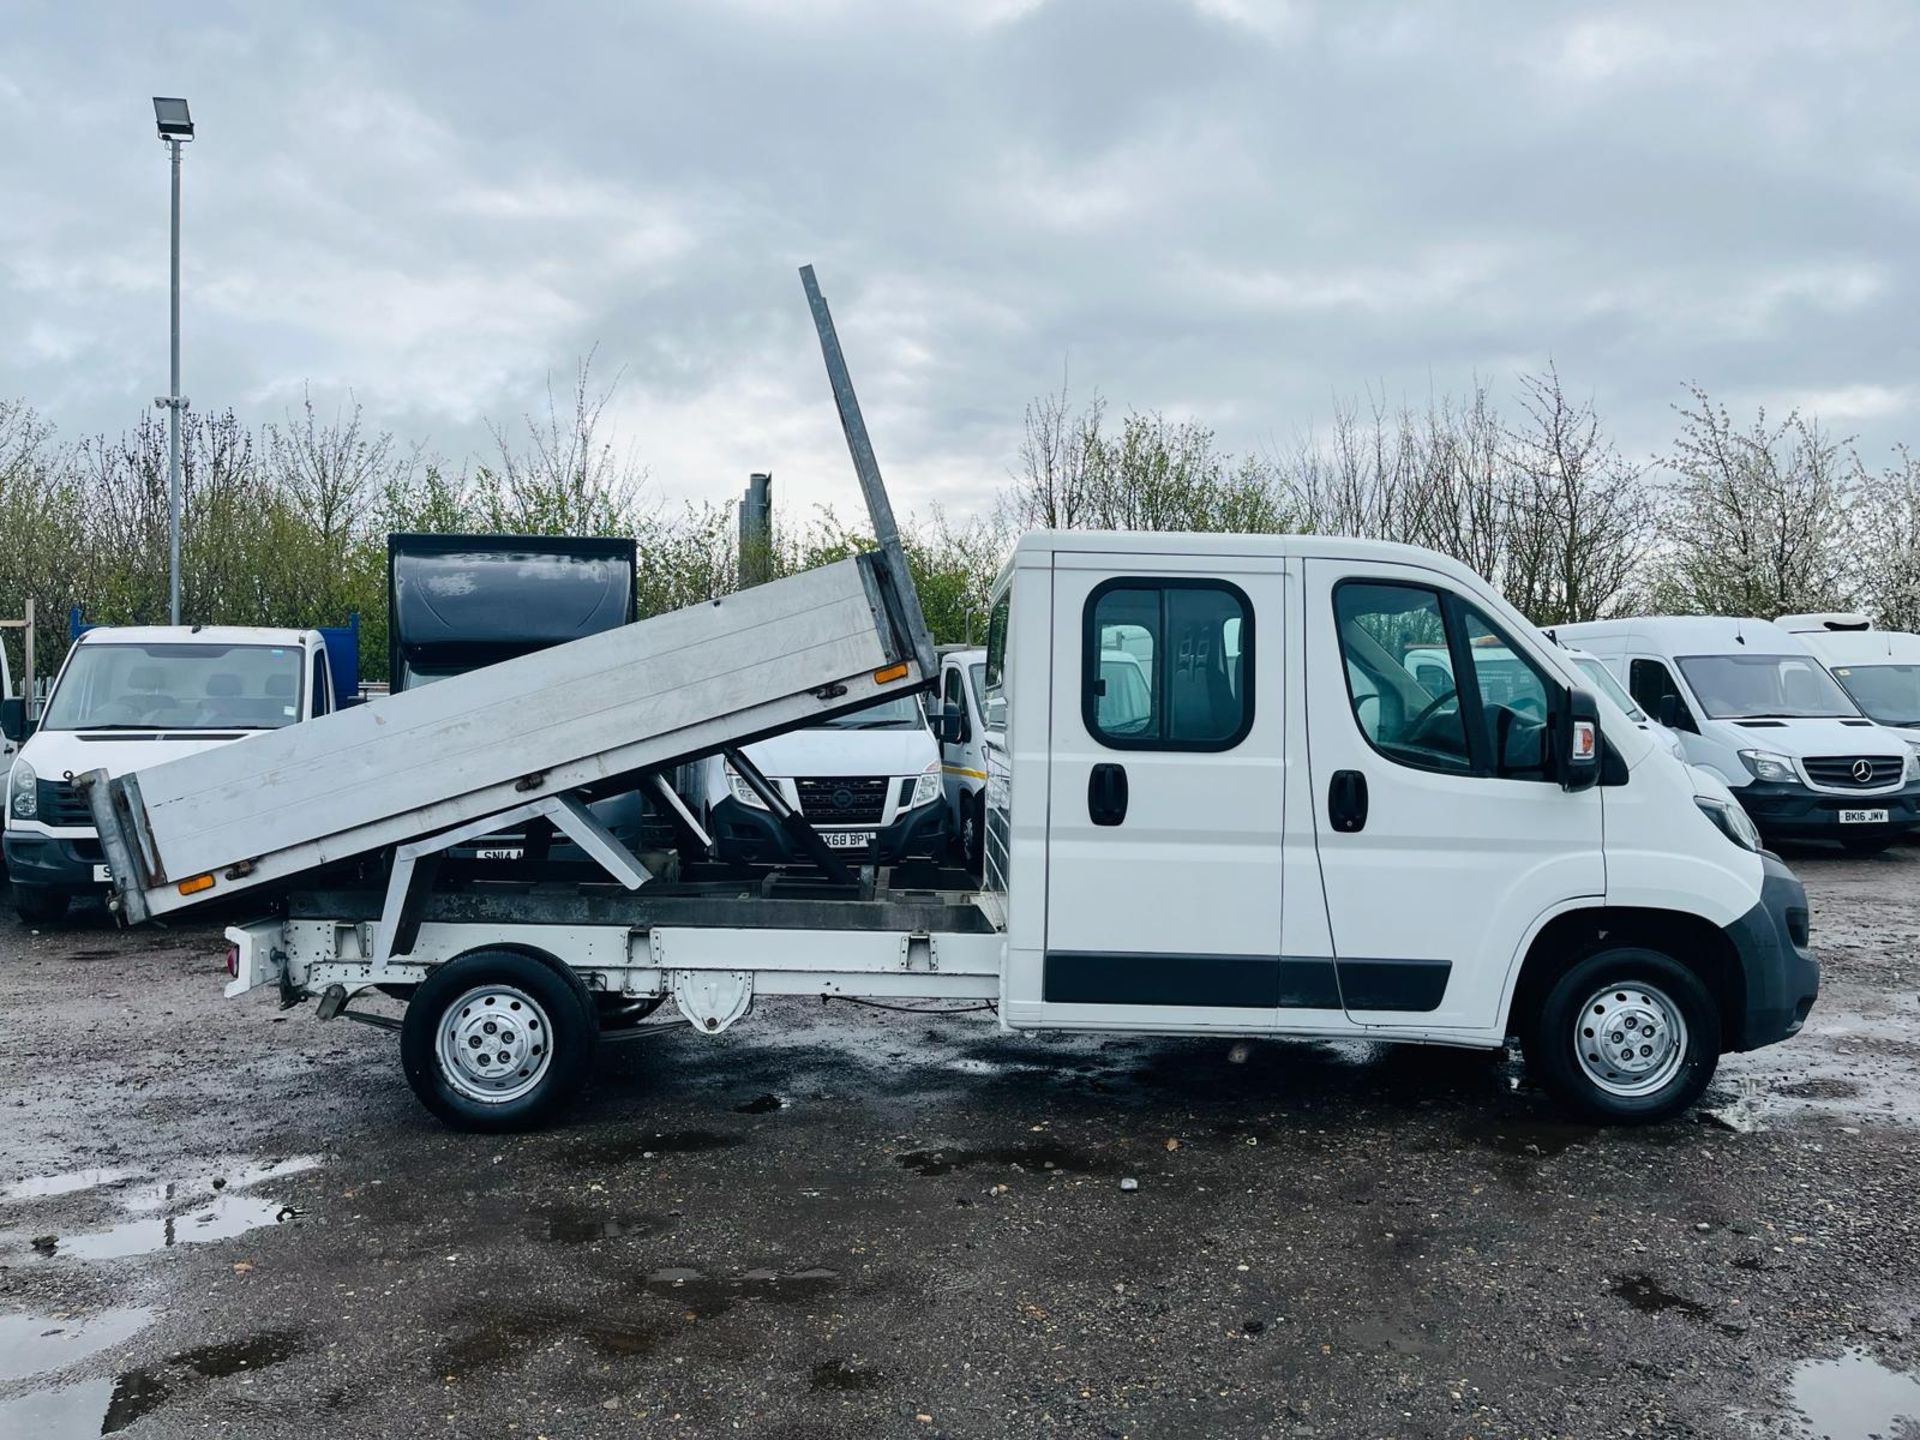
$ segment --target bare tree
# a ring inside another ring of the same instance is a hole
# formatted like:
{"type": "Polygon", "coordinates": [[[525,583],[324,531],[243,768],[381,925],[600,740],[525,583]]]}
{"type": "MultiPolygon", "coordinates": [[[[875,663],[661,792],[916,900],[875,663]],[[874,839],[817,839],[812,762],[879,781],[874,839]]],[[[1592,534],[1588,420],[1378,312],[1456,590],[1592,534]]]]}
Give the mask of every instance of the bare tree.
{"type": "Polygon", "coordinates": [[[1507,598],[1538,624],[1571,623],[1608,616],[1627,603],[1652,542],[1654,513],[1644,468],[1625,461],[1603,434],[1591,401],[1569,400],[1551,363],[1545,371],[1521,378],[1521,407],[1526,423],[1505,431],[1503,440],[1510,519],[1500,578],[1507,598]]]}
{"type": "Polygon", "coordinates": [[[490,426],[496,449],[497,468],[483,465],[474,476],[487,510],[488,529],[541,534],[632,534],[640,518],[640,498],[646,471],[622,454],[605,431],[605,412],[619,381],[597,392],[590,377],[594,355],[590,352],[577,366],[569,409],[563,413],[548,376],[546,414],[524,416],[524,442],[516,444],[500,426],[490,426]]]}
{"type": "Polygon", "coordinates": [[[1815,421],[1793,412],[1775,425],[1762,408],[1744,429],[1699,386],[1690,386],[1691,407],[1678,407],[1683,426],[1672,457],[1661,526],[1664,551],[1654,586],[1657,604],[1679,612],[1771,616],[1790,611],[1835,609],[1852,599],[1856,510],[1861,491],[1859,464],[1846,442],[1832,440],[1815,421]]]}
{"type": "Polygon", "coordinates": [[[1083,409],[1073,409],[1068,380],[1064,370],[1060,389],[1034,398],[1026,406],[1019,455],[1019,469],[1011,475],[1013,488],[1002,497],[998,507],[1003,517],[1017,529],[1074,529],[1089,526],[1092,503],[1090,474],[1099,450],[1105,403],[1096,393],[1083,409]]]}

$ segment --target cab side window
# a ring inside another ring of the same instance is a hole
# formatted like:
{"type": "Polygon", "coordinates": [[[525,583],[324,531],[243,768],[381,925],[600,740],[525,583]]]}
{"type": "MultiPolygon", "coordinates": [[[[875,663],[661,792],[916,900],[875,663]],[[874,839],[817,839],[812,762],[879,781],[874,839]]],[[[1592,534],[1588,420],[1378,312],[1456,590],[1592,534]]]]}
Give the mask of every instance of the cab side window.
{"type": "Polygon", "coordinates": [[[1104,581],[1087,600],[1083,622],[1082,709],[1087,730],[1103,745],[1117,749],[1221,751],[1237,746],[1251,728],[1255,641],[1254,615],[1245,593],[1225,581],[1142,579],[1104,581]]]}
{"type": "Polygon", "coordinates": [[[1501,631],[1473,606],[1460,606],[1461,625],[1474,673],[1476,694],[1468,697],[1468,709],[1478,709],[1484,756],[1490,757],[1493,774],[1515,778],[1548,779],[1545,734],[1549,705],[1547,681],[1501,631]]]}
{"type": "Polygon", "coordinates": [[[329,705],[328,667],[325,652],[315,651],[312,657],[310,682],[312,699],[311,713],[314,718],[328,713],[329,705]]]}
{"type": "Polygon", "coordinates": [[[949,666],[945,671],[942,695],[942,708],[954,707],[960,717],[962,730],[960,738],[953,743],[964,743],[969,738],[971,727],[963,684],[962,672],[958,666],[949,666]]]}
{"type": "Polygon", "coordinates": [[[1388,758],[1414,767],[1466,773],[1474,768],[1461,700],[1453,679],[1452,660],[1441,597],[1437,591],[1423,587],[1385,582],[1348,582],[1335,589],[1335,613],[1354,718],[1371,745],[1388,758]]]}
{"type": "Polygon", "coordinates": [[[1674,722],[1678,728],[1698,732],[1687,703],[1666,665],[1658,660],[1637,658],[1631,661],[1629,669],[1629,690],[1636,702],[1652,717],[1663,721],[1663,701],[1668,694],[1674,697],[1674,722]]]}
{"type": "Polygon", "coordinates": [[[1008,701],[1005,670],[1009,623],[1011,594],[1009,589],[994,605],[989,618],[986,654],[980,697],[983,722],[988,730],[1003,731],[1006,727],[1008,701]]]}

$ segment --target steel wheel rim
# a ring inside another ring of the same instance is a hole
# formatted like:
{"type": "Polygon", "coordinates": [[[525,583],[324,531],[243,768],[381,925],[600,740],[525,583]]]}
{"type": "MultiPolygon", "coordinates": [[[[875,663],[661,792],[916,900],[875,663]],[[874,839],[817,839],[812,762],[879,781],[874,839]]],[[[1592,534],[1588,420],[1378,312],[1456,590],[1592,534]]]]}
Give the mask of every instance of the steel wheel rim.
{"type": "Polygon", "coordinates": [[[490,984],[469,989],[441,1013],[436,1045],[440,1069],[450,1087],[465,1098],[484,1104],[504,1104],[523,1097],[539,1085],[551,1066],[553,1039],[549,1018],[543,1007],[528,993],[508,984],[490,984]]]}
{"type": "Polygon", "coordinates": [[[1654,1094],[1672,1081],[1684,1064],[1688,1042],[1687,1024],[1678,1005],[1660,988],[1639,982],[1606,986],[1592,994],[1574,1019],[1572,1039],[1583,1075],[1600,1090],[1617,1097],[1630,1098],[1654,1094]]]}

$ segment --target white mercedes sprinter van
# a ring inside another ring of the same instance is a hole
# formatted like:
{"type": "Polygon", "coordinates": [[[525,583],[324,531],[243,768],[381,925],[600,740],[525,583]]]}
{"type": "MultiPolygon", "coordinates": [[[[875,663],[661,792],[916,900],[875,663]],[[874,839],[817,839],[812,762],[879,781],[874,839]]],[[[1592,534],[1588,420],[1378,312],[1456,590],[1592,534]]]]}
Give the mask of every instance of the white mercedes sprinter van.
{"type": "Polygon", "coordinates": [[[1863,711],[1878,723],[1897,730],[1908,743],[1920,751],[1920,635],[1876,629],[1865,615],[1847,613],[1781,616],[1775,623],[1797,636],[1815,653],[1863,711]]]}
{"type": "Polygon", "coordinates": [[[1649,617],[1555,627],[1559,640],[1595,654],[1624,682],[1635,700],[1663,723],[1681,732],[1690,760],[1721,775],[1767,839],[1833,839],[1855,852],[1876,852],[1920,824],[1920,752],[1864,714],[1801,638],[1761,619],[1718,617],[1649,617]]]}

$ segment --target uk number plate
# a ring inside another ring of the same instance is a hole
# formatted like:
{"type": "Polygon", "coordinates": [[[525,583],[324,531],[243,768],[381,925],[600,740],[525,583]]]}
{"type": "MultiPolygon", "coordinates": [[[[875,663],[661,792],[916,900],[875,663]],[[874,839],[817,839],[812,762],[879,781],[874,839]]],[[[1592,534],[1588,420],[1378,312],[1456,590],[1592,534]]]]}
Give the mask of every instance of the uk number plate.
{"type": "Polygon", "coordinates": [[[476,859],[484,861],[505,861],[518,860],[524,857],[524,847],[495,846],[477,848],[475,852],[476,859]]]}
{"type": "Polygon", "coordinates": [[[1888,823],[1890,812],[1886,809],[1842,809],[1838,811],[1839,824],[1883,824],[1888,823]]]}
{"type": "Polygon", "coordinates": [[[95,864],[92,868],[92,880],[97,883],[111,883],[111,873],[109,867],[105,864],[95,864]]]}
{"type": "Polygon", "coordinates": [[[820,833],[829,849],[864,849],[870,847],[874,840],[874,831],[824,831],[820,833]]]}

